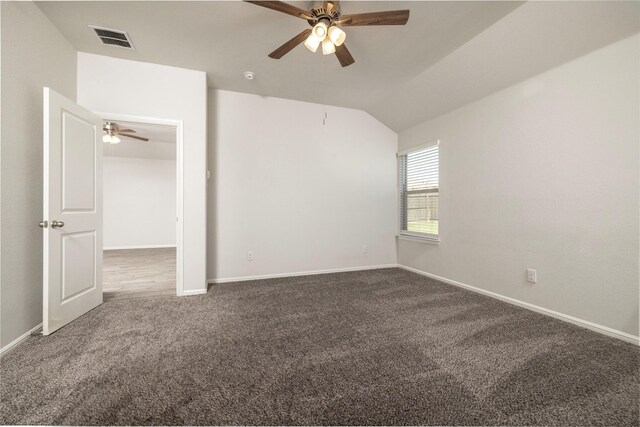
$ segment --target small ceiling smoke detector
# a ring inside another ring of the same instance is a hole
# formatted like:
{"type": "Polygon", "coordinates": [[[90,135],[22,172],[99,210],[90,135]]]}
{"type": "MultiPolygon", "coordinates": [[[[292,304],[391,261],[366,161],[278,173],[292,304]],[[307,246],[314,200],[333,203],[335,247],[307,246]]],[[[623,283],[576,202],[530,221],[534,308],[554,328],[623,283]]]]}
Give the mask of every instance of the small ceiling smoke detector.
{"type": "Polygon", "coordinates": [[[253,80],[255,77],[254,73],[250,71],[245,71],[243,74],[245,78],[245,79],[249,80],[253,80]]]}
{"type": "Polygon", "coordinates": [[[103,45],[115,46],[130,49],[134,49],[133,44],[130,37],[127,32],[123,31],[90,25],[89,26],[94,32],[103,45]]]}

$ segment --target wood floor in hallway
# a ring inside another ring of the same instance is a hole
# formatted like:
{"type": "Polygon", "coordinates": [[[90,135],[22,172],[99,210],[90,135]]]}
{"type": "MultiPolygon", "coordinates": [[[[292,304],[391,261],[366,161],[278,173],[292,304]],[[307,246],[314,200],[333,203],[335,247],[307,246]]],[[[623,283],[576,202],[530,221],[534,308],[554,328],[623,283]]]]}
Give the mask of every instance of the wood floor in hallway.
{"type": "Polygon", "coordinates": [[[105,250],[103,270],[104,296],[105,301],[116,299],[176,295],[176,248],[155,248],[153,249],[133,249],[105,250]]]}

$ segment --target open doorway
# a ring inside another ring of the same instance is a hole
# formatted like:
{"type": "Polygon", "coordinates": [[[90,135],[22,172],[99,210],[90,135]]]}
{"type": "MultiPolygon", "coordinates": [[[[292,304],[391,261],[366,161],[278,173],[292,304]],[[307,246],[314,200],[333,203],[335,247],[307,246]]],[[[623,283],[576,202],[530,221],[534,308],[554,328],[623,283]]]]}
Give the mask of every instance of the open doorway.
{"type": "Polygon", "coordinates": [[[104,300],[173,295],[180,294],[178,268],[179,229],[178,225],[179,134],[177,125],[123,120],[109,118],[104,120],[106,130],[103,143],[103,286],[104,300]]]}

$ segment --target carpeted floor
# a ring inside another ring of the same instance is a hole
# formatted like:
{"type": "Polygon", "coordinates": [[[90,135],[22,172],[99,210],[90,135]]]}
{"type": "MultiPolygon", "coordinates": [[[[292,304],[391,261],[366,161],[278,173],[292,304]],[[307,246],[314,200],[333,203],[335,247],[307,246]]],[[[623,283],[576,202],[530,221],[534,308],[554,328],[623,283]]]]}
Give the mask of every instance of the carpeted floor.
{"type": "Polygon", "coordinates": [[[172,425],[248,424],[253,425],[309,424],[554,425],[639,425],[639,347],[398,269],[380,270],[214,285],[207,295],[187,297],[159,297],[109,301],[49,337],[32,337],[1,359],[0,424],[135,424],[172,425]]]}

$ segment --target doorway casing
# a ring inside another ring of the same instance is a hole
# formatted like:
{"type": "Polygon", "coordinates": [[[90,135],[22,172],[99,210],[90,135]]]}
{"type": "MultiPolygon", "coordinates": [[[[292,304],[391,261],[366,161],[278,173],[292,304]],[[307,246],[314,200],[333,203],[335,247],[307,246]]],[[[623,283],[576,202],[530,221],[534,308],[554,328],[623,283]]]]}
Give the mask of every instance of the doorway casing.
{"type": "Polygon", "coordinates": [[[129,115],[101,112],[95,112],[105,121],[116,121],[135,122],[139,123],[172,126],[176,128],[176,296],[184,296],[184,251],[183,247],[184,225],[184,196],[183,192],[184,172],[183,147],[183,121],[179,120],[129,115]]]}

